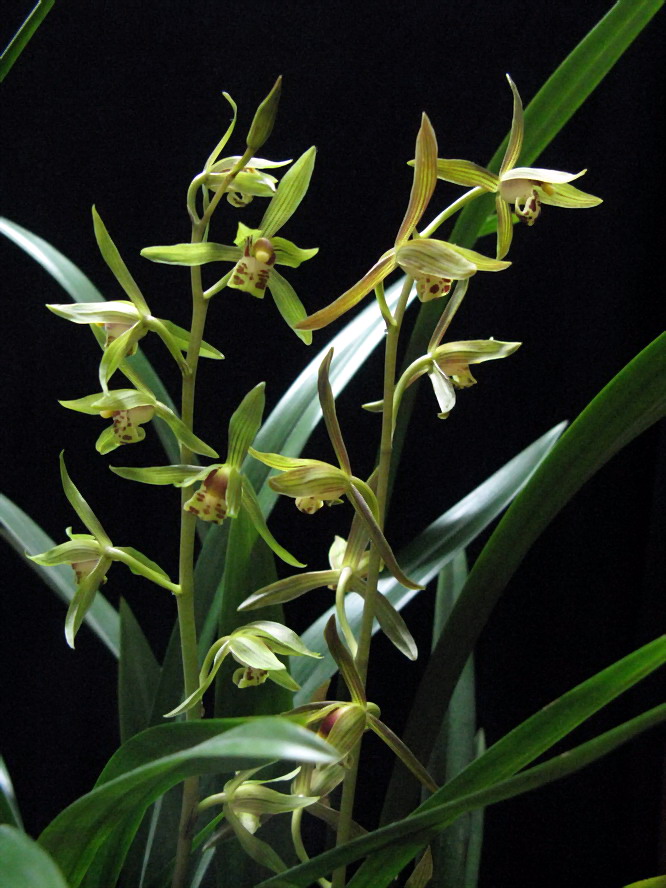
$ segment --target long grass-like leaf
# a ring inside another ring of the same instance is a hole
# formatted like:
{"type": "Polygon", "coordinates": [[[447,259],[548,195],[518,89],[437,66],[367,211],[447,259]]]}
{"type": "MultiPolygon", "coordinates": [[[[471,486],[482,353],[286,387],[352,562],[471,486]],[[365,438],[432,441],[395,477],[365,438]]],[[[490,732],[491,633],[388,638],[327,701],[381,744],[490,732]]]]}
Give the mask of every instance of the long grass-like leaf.
{"type": "Polygon", "coordinates": [[[239,725],[237,720],[207,720],[203,722],[173,723],[152,728],[129,741],[111,759],[93,790],[80,798],[58,815],[40,836],[40,845],[51,853],[73,888],[78,888],[90,870],[94,873],[95,885],[114,885],[130,844],[148,806],[173,786],[192,775],[226,772],[252,767],[279,758],[294,761],[327,762],[335,760],[327,744],[313,733],[284,719],[262,719],[239,725]]]}
{"type": "Polygon", "coordinates": [[[0,755],[0,824],[6,823],[21,829],[23,828],[21,817],[15,795],[11,778],[3,757],[0,755]]]}
{"type": "Polygon", "coordinates": [[[368,834],[261,883],[257,888],[304,888],[318,877],[326,875],[338,867],[372,854],[350,881],[349,888],[386,888],[408,862],[439,832],[465,812],[516,796],[562,778],[589,764],[645,730],[666,720],[666,704],[657,707],[541,765],[517,773],[605,705],[666,662],[666,637],[662,637],[639,649],[576,687],[537,713],[492,747],[449,784],[438,791],[412,815],[368,834]]]}
{"type": "Polygon", "coordinates": [[[0,877],[2,884],[8,888],[59,888],[69,888],[59,869],[49,854],[21,830],[9,825],[0,825],[0,861],[2,861],[2,873],[0,877]]]}
{"type": "Polygon", "coordinates": [[[43,22],[46,16],[54,4],[54,0],[39,0],[36,4],[8,45],[0,56],[0,84],[3,81],[17,60],[24,50],[38,28],[43,22]]]}
{"type": "MultiPolygon", "coordinates": [[[[619,450],[666,413],[666,333],[662,335],[635,358],[593,399],[547,456],[501,521],[478,558],[435,648],[416,696],[404,736],[405,741],[420,759],[427,759],[437,730],[465,663],[502,592],[531,546],[552,519],[590,477],[619,450]]],[[[409,810],[413,801],[399,775],[395,774],[387,804],[390,819],[409,810]],[[402,799],[397,808],[396,799],[402,799]]]]}

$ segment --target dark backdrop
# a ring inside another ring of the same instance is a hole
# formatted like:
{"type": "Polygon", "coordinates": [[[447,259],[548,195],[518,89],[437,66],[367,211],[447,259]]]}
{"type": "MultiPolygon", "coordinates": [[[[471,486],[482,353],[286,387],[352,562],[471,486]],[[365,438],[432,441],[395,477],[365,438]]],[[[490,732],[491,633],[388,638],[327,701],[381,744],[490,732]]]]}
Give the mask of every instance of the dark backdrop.
{"type": "MultiPolygon", "coordinates": [[[[240,105],[238,150],[255,105],[281,72],[285,79],[279,119],[265,156],[294,158],[314,142],[319,148],[313,188],[284,234],[302,246],[320,246],[318,258],[289,275],[309,310],[320,308],[356,280],[392,242],[407,202],[414,139],[422,109],[428,111],[443,154],[486,162],[509,127],[511,103],[503,73],[509,70],[526,101],[610,5],[602,0],[545,4],[519,0],[436,3],[256,2],[86,2],[58,3],[2,87],[2,214],[46,238],[78,264],[110,299],[119,295],[93,240],[89,206],[96,206],[157,314],[188,324],[186,272],[141,261],[140,248],[189,238],[184,191],[227,125],[228,109],[219,93],[227,89],[240,105]]],[[[470,298],[451,330],[454,339],[494,337],[525,342],[515,357],[478,369],[479,386],[463,394],[446,424],[436,419],[431,392],[420,392],[387,532],[397,547],[556,422],[574,418],[594,394],[662,329],[660,142],[655,121],[663,86],[659,63],[661,37],[658,20],[641,36],[538,162],[550,168],[588,171],[580,186],[606,200],[599,208],[577,213],[546,207],[535,228],[516,231],[510,272],[474,280],[470,298]]],[[[654,428],[616,457],[557,518],[513,579],[479,644],[479,719],[490,743],[556,696],[663,631],[658,502],[663,503],[663,448],[654,428]]],[[[86,458],[100,429],[93,419],[61,410],[55,399],[79,397],[94,390],[98,352],[84,330],[62,322],[41,307],[65,299],[57,284],[13,245],[2,242],[4,363],[3,491],[41,521],[57,541],[73,517],[58,484],[57,453],[66,447],[70,472],[111,530],[173,570],[175,532],[162,491],[126,491],[99,461],[86,458]]],[[[12,772],[29,830],[37,833],[64,804],[87,790],[118,741],[114,719],[115,669],[111,656],[84,628],[74,653],[65,646],[61,605],[7,549],[2,554],[3,717],[0,747],[12,772]]],[[[481,886],[617,886],[664,871],[658,858],[662,738],[655,732],[572,779],[488,811],[481,886]]],[[[196,428],[206,440],[218,441],[239,395],[266,378],[269,408],[310,356],[269,305],[228,290],[211,307],[207,336],[227,354],[223,367],[204,367],[196,428]]],[[[368,471],[378,422],[357,406],[380,393],[380,364],[371,360],[368,375],[348,388],[338,405],[360,472],[368,471]]],[[[106,588],[112,601],[125,594],[160,655],[174,612],[169,598],[117,570],[106,588]]],[[[322,565],[330,534],[342,531],[334,510],[307,520],[285,503],[276,512],[284,542],[300,555],[311,538],[319,548],[309,564],[322,565]]],[[[388,722],[399,729],[419,672],[378,641],[373,673],[395,675],[392,699],[379,701],[388,722]]],[[[658,702],[664,685],[654,678],[575,735],[581,740],[658,702]]],[[[405,614],[424,649],[433,612],[428,594],[405,614]]],[[[289,612],[295,628],[304,628],[323,605],[321,597],[289,612]]],[[[387,765],[376,757],[364,791],[377,796],[387,765]]],[[[175,376],[159,345],[149,343],[148,354],[174,384],[175,376]]],[[[26,11],[17,1],[2,30],[5,41],[26,11]]],[[[317,433],[306,453],[330,459],[325,439],[317,433]]],[[[159,448],[147,441],[137,463],[159,460],[159,448]]],[[[453,186],[439,185],[434,207],[457,194],[453,186]]],[[[317,349],[331,334],[314,334],[317,349]]]]}

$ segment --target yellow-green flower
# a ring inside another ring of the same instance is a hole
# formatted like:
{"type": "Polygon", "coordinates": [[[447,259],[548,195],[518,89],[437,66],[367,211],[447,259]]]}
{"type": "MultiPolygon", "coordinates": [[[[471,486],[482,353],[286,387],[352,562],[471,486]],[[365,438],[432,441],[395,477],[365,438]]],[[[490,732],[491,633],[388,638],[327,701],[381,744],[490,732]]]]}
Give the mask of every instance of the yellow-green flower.
{"type": "Polygon", "coordinates": [[[466,186],[481,187],[496,194],[497,228],[497,258],[502,259],[508,252],[512,238],[511,205],[518,218],[530,225],[534,224],[540,213],[541,203],[574,209],[592,207],[601,203],[602,199],[579,190],[569,183],[583,175],[586,170],[575,173],[539,168],[516,166],[522,146],[524,130],[523,106],[519,93],[511,78],[507,76],[513,95],[513,116],[508,145],[498,175],[472,162],[458,159],[437,159],[437,177],[443,180],[466,186]]]}

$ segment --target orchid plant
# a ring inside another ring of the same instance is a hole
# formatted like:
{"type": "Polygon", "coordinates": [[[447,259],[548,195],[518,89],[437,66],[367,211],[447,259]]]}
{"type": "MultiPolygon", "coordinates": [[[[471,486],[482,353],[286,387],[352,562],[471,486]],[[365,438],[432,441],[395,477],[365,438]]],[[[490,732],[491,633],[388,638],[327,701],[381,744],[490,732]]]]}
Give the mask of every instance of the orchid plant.
{"type": "MultiPolygon", "coordinates": [[[[404,869],[410,888],[429,884],[457,888],[446,847],[448,829],[464,814],[573,772],[666,716],[664,705],[536,766],[531,763],[602,706],[666,661],[666,643],[660,638],[581,684],[486,750],[478,733],[463,767],[449,775],[437,765],[438,728],[505,569],[502,546],[492,538],[462,587],[446,569],[464,564],[464,545],[423,538],[409,551],[396,553],[386,532],[393,468],[410,415],[406,391],[426,375],[432,385],[443,437],[456,415],[458,394],[476,383],[469,366],[510,357],[522,343],[495,339],[450,341],[449,330],[473,293],[476,272],[501,273],[511,266],[510,245],[537,221],[542,204],[572,209],[593,208],[602,200],[569,184],[583,175],[518,165],[530,127],[516,83],[508,76],[513,108],[509,138],[497,173],[469,160],[441,159],[435,132],[425,112],[416,135],[408,205],[393,243],[354,285],[323,307],[318,293],[301,300],[277,266],[295,270],[316,257],[317,247],[301,248],[281,236],[314,182],[316,149],[309,148],[295,161],[262,158],[277,117],[281,78],[258,107],[240,153],[222,156],[237,132],[237,104],[225,93],[233,119],[186,192],[191,241],[143,248],[145,260],[190,268],[192,314],[189,330],[155,316],[95,207],[92,232],[124,298],[48,305],[58,317],[90,327],[100,347],[99,392],[60,402],[65,408],[112,421],[93,446],[103,456],[142,442],[160,428],[179,457],[162,465],[110,466],[120,481],[179,488],[179,567],[175,580],[140,550],[114,544],[59,457],[63,492],[87,533],[67,528],[67,540],[37,553],[26,530],[16,543],[44,576],[56,565],[72,566],[64,638],[74,648],[81,626],[110,624],[102,589],[116,561],[169,595],[177,613],[172,649],[142,690],[150,705],[139,714],[92,792],[63,810],[34,844],[17,829],[0,832],[0,848],[35,862],[43,881],[22,884],[64,886],[134,884],[180,887],[236,885],[240,870],[247,886],[386,887],[404,869]],[[372,294],[375,302],[311,362],[303,385],[264,421],[266,383],[260,381],[242,397],[215,449],[195,434],[195,389],[200,356],[220,361],[223,352],[203,340],[208,307],[214,299],[263,298],[268,290],[298,349],[372,294]],[[421,656],[402,608],[439,574],[442,594],[456,599],[434,645],[411,721],[402,739],[380,716],[382,703],[367,698],[373,634],[380,630],[409,662],[421,656]],[[380,416],[376,463],[366,477],[338,418],[339,370],[361,366],[373,335],[384,340],[383,386],[380,399],[362,406],[380,416]],[[333,507],[340,526],[330,544],[329,565],[310,570],[281,544],[271,511],[277,495],[292,499],[306,522],[324,507],[333,507]],[[387,798],[387,825],[368,831],[356,786],[367,732],[378,735],[397,762],[387,798]],[[486,195],[495,195],[495,209],[484,224],[496,236],[495,256],[473,249],[476,233],[459,222],[445,240],[434,235],[443,224],[486,195]],[[176,408],[137,346],[155,332],[174,360],[182,387],[176,408]],[[301,637],[288,626],[290,603],[323,588],[331,605],[301,637]],[[439,309],[425,343],[413,333],[413,358],[401,370],[397,358],[410,326],[408,308],[413,301],[439,309]],[[470,189],[420,228],[434,201],[438,179],[470,189]],[[310,430],[321,416],[331,448],[302,456],[310,430]],[[306,412],[302,397],[315,408],[309,429],[290,439],[295,415],[306,412]],[[236,218],[251,202],[268,201],[256,228],[236,218]],[[311,816],[321,834],[302,825],[311,816]],[[216,263],[232,263],[220,276],[216,263]],[[440,693],[427,700],[434,681],[440,693]]],[[[633,436],[663,412],[663,394],[651,376],[661,340],[636,359],[628,374],[642,382],[640,404],[619,377],[559,441],[559,428],[521,454],[492,489],[477,490],[488,523],[523,489],[498,530],[511,547],[512,524],[535,508],[557,510],[544,492],[558,483],[561,464],[577,458],[580,438],[600,429],[601,442],[570,483],[569,497],[628,435],[605,428],[607,414],[623,410],[633,436]]],[[[121,630],[126,661],[154,658],[137,626],[131,644],[126,615],[121,630]]],[[[475,863],[465,860],[465,886],[475,885],[475,863]]],[[[9,525],[18,508],[3,502],[3,520],[9,525]]],[[[482,385],[493,385],[491,367],[482,369],[482,385]]],[[[472,540],[463,518],[459,539],[472,540]]],[[[126,705],[133,688],[120,682],[126,705]]],[[[68,444],[68,466],[78,457],[68,444]]]]}

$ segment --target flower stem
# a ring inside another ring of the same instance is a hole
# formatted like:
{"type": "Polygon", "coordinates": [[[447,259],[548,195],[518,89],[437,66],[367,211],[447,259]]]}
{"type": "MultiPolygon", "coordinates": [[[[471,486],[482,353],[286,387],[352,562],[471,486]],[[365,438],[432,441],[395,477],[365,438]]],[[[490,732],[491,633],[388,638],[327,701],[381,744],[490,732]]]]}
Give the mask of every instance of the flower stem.
{"type": "Polygon", "coordinates": [[[420,234],[421,237],[431,237],[434,232],[448,219],[461,209],[473,199],[489,192],[484,188],[477,186],[468,191],[442,211],[432,221],[420,234]]]}
{"type": "MultiPolygon", "coordinates": [[[[378,506],[378,524],[383,531],[388,495],[392,450],[393,422],[393,407],[397,361],[397,349],[402,322],[413,283],[413,278],[406,276],[393,317],[395,324],[387,324],[387,333],[384,366],[383,403],[382,424],[376,493],[378,506]]],[[[369,657],[380,563],[379,551],[373,546],[370,553],[367,584],[355,663],[364,686],[367,678],[369,657]]],[[[360,755],[361,740],[352,754],[352,761],[344,779],[336,842],[338,846],[348,841],[352,819],[360,755]]],[[[346,868],[341,866],[333,875],[332,888],[345,888],[346,868]]]]}

